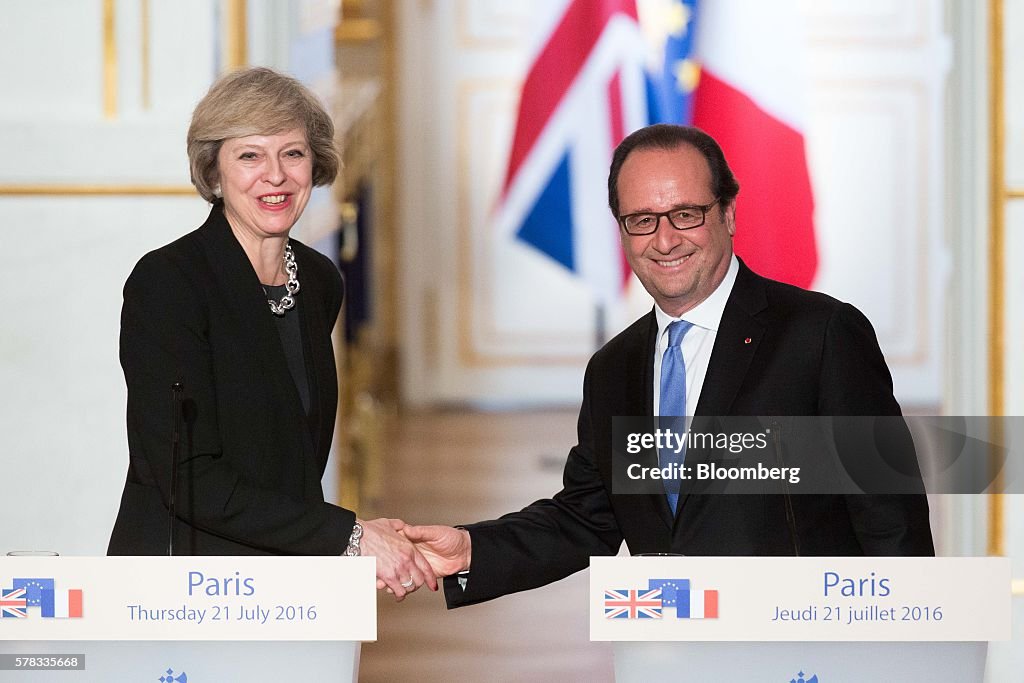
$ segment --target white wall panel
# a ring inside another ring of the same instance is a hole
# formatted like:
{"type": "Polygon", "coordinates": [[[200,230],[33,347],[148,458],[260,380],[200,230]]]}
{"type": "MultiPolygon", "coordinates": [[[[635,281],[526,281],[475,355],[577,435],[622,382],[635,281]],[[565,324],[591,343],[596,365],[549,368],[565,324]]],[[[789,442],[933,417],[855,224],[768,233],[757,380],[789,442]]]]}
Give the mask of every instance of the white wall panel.
{"type": "Polygon", "coordinates": [[[1005,153],[1006,163],[1006,180],[1009,187],[1024,188],[1024,71],[1021,67],[1024,62],[1024,3],[1020,0],[1004,0],[1004,47],[1006,115],[1007,124],[1005,153]]]}
{"type": "Polygon", "coordinates": [[[828,1],[803,4],[808,17],[813,84],[808,142],[816,199],[816,228],[819,236],[820,270],[813,287],[861,307],[874,326],[894,379],[896,395],[904,404],[939,408],[944,401],[943,366],[946,358],[944,304],[952,257],[945,235],[947,207],[944,194],[946,163],[946,83],[952,60],[951,41],[942,28],[942,3],[937,0],[912,0],[901,3],[828,1]]]}
{"type": "Polygon", "coordinates": [[[39,0],[29,3],[6,0],[2,6],[3,19],[0,23],[0,64],[4,65],[4,96],[0,98],[0,121],[42,119],[59,120],[97,119],[101,116],[102,50],[102,26],[101,3],[97,0],[70,2],[62,0],[39,0]]]}
{"type": "Polygon", "coordinates": [[[214,78],[213,6],[204,0],[185,0],[175,3],[147,2],[151,9],[148,35],[142,36],[141,0],[122,0],[114,4],[115,67],[118,75],[113,91],[116,104],[113,116],[105,115],[103,104],[106,91],[102,73],[104,31],[100,0],[73,3],[48,0],[37,3],[15,3],[0,26],[0,63],[14,83],[4,89],[17,95],[0,97],[1,135],[8,158],[19,160],[0,169],[0,183],[89,183],[188,185],[188,170],[184,142],[191,111],[214,78]],[[149,41],[149,69],[143,69],[143,40],[149,41]],[[143,101],[143,77],[148,78],[151,97],[148,105],[143,101]]]}
{"type": "MultiPolygon", "coordinates": [[[[0,384],[5,392],[0,413],[0,450],[16,467],[21,485],[3,498],[0,518],[29,520],[0,527],[0,551],[40,547],[68,554],[103,554],[116,511],[127,465],[124,419],[124,388],[117,355],[121,286],[139,256],[199,225],[208,208],[198,197],[26,196],[0,195],[0,222],[17,257],[6,267],[19,299],[3,316],[0,344],[0,384]]],[[[122,186],[145,184],[188,186],[184,136],[187,122],[182,113],[209,84],[212,73],[209,48],[189,44],[183,25],[210,27],[212,15],[201,0],[183,1],[173,19],[158,9],[150,24],[150,49],[171,39],[183,54],[172,69],[161,66],[146,73],[154,96],[147,106],[142,99],[143,79],[141,1],[126,0],[113,4],[114,33],[105,34],[102,1],[6,3],[0,29],[0,58],[10,96],[0,97],[0,142],[10,160],[0,171],[0,189],[18,185],[78,188],[88,185],[122,186]],[[117,79],[109,92],[103,78],[105,36],[113,41],[117,79]],[[114,94],[114,112],[104,112],[105,94],[114,94]]]]}
{"type": "MultiPolygon", "coordinates": [[[[1024,415],[1024,345],[1019,341],[1024,339],[1024,269],[1021,265],[1024,260],[1024,200],[1019,199],[1008,203],[1006,214],[1005,252],[1006,256],[1004,305],[1003,310],[1005,330],[1004,336],[1006,352],[1004,380],[1005,394],[1005,415],[1024,415]]],[[[1021,525],[1021,544],[1024,551],[1024,525],[1021,525]]]]}
{"type": "Polygon", "coordinates": [[[850,45],[862,45],[869,43],[881,45],[909,47],[920,46],[928,40],[928,23],[938,20],[937,6],[929,0],[829,0],[802,0],[802,6],[807,19],[812,41],[834,44],[844,42],[850,45]]]}
{"type": "Polygon", "coordinates": [[[45,549],[67,554],[104,554],[124,483],[128,459],[125,429],[125,388],[117,354],[122,285],[141,255],[200,225],[209,208],[198,198],[30,198],[0,198],[0,212],[6,243],[16,257],[6,261],[5,271],[10,305],[5,306],[0,337],[0,436],[0,452],[17,485],[8,488],[0,504],[0,553],[15,549],[45,549]]]}
{"type": "MultiPolygon", "coordinates": [[[[170,2],[150,0],[151,15],[150,24],[150,53],[152,88],[152,107],[143,113],[147,116],[177,122],[190,117],[191,112],[217,75],[217,52],[223,40],[217,33],[217,29],[222,27],[214,23],[214,2],[207,0],[189,0],[170,2]]],[[[135,37],[124,40],[123,48],[126,60],[136,59],[131,48],[141,40],[136,32],[135,37]]],[[[119,0],[118,8],[137,0],[119,0]]],[[[183,137],[176,140],[183,144],[183,137]]]]}

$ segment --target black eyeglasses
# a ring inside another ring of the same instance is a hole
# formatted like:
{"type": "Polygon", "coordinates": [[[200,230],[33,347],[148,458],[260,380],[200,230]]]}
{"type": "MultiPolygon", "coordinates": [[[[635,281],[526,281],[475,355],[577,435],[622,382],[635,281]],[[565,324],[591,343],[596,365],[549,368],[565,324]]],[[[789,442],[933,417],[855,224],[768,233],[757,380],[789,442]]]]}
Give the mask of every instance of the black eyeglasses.
{"type": "Polygon", "coordinates": [[[717,198],[707,205],[681,206],[665,212],[643,212],[624,215],[618,217],[619,224],[630,235],[639,236],[653,234],[657,229],[661,218],[665,217],[676,230],[685,230],[694,228],[704,225],[707,211],[721,200],[717,198]]]}

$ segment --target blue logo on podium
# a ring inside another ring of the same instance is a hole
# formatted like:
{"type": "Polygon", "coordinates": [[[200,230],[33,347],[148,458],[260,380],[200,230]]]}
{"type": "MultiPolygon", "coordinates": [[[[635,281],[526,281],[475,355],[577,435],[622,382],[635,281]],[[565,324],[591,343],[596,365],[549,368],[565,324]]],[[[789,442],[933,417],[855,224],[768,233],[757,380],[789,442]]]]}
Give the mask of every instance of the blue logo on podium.
{"type": "Polygon", "coordinates": [[[791,679],[789,683],[820,683],[818,678],[815,674],[809,678],[804,678],[805,675],[803,671],[797,673],[798,678],[791,679]]]}
{"type": "Polygon", "coordinates": [[[163,676],[162,676],[157,680],[161,683],[187,683],[187,674],[183,672],[175,678],[173,669],[168,668],[163,676]]]}

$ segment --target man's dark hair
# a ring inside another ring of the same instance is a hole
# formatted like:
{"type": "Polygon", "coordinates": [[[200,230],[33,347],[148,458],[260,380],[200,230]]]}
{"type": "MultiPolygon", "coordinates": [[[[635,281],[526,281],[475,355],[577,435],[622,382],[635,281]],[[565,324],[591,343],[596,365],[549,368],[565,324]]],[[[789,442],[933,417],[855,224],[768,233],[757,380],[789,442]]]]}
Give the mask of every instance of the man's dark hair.
{"type": "Polygon", "coordinates": [[[619,217],[619,200],[617,194],[618,177],[623,163],[632,151],[640,149],[657,149],[670,151],[686,145],[696,149],[707,161],[711,174],[711,188],[716,198],[720,199],[720,207],[725,207],[732,203],[739,191],[739,185],[727,163],[720,147],[714,139],[703,131],[695,127],[664,124],[655,124],[638,130],[626,137],[617,147],[614,152],[608,179],[608,200],[610,209],[615,217],[619,217]]]}

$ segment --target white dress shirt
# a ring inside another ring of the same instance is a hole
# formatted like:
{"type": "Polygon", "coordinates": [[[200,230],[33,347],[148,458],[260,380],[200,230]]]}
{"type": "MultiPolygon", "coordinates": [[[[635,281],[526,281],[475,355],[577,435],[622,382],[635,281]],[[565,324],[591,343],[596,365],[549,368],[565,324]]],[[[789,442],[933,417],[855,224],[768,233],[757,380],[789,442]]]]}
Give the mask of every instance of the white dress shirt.
{"type": "Polygon", "coordinates": [[[660,415],[660,383],[662,360],[668,341],[667,327],[673,322],[683,319],[694,326],[682,337],[681,350],[686,370],[686,415],[693,416],[698,403],[725,306],[730,295],[738,273],[738,261],[734,253],[731,258],[728,270],[722,282],[705,300],[678,318],[673,318],[655,304],[655,311],[658,327],[658,335],[655,347],[653,385],[654,415],[660,415]]]}

